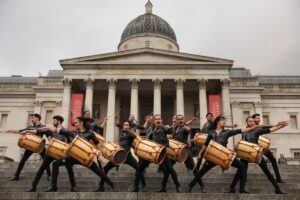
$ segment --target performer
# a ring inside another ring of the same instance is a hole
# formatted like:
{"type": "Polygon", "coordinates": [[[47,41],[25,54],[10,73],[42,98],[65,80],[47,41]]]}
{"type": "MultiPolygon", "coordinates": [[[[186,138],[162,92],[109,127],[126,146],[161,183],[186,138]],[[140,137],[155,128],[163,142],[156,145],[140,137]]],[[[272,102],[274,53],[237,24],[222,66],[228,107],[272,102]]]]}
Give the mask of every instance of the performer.
{"type": "Polygon", "coordinates": [[[208,133],[209,131],[209,129],[213,121],[213,114],[209,112],[206,114],[206,116],[207,122],[203,125],[200,131],[202,133],[208,133]]]}
{"type": "MultiPolygon", "coordinates": [[[[260,128],[250,131],[252,132],[243,133],[242,138],[244,140],[251,143],[258,144],[259,136],[273,132],[283,128],[288,125],[286,124],[288,123],[277,123],[279,124],[271,128],[266,128],[262,129],[260,128]]],[[[282,192],[279,185],[276,182],[274,178],[270,172],[267,166],[266,162],[264,158],[263,157],[259,165],[267,177],[268,179],[273,185],[275,189],[275,193],[278,194],[287,194],[283,192],[282,192]]],[[[237,174],[236,174],[232,183],[230,187],[230,193],[235,193],[235,186],[238,182],[238,178],[237,174]]],[[[255,126],[254,120],[252,117],[248,117],[246,121],[247,125],[247,127],[251,127],[255,126]]],[[[247,176],[248,165],[249,161],[241,159],[241,162],[245,165],[246,171],[246,178],[247,176]]]]}
{"type": "MultiPolygon", "coordinates": [[[[137,176],[138,170],[139,164],[138,166],[138,161],[134,158],[130,150],[131,150],[132,145],[133,141],[136,136],[136,134],[130,129],[132,128],[130,124],[130,122],[126,121],[123,123],[122,134],[122,135],[119,140],[119,144],[127,153],[127,157],[125,163],[126,164],[127,164],[136,170],[136,178],[137,176]]],[[[117,166],[111,162],[108,162],[103,168],[106,175],[112,168],[113,168],[117,166]]],[[[141,178],[142,186],[144,189],[146,185],[145,182],[144,175],[142,173],[141,178]]],[[[104,191],[104,182],[105,181],[101,180],[100,185],[100,191],[104,191]]]]}
{"type": "MultiPolygon", "coordinates": [[[[281,177],[278,166],[276,160],[276,159],[270,150],[268,150],[268,151],[264,153],[264,154],[272,164],[272,166],[276,176],[276,179],[277,183],[284,183],[284,182],[281,177]]],[[[257,125],[261,124],[260,123],[260,114],[259,114],[255,113],[257,114],[252,115],[253,120],[254,118],[254,123],[257,125]]],[[[264,126],[262,127],[263,129],[268,128],[266,129],[273,127],[271,126],[264,126]]]]}
{"type": "MultiPolygon", "coordinates": [[[[5,132],[12,133],[20,133],[26,130],[35,129],[39,129],[45,127],[45,125],[41,124],[40,119],[41,121],[41,117],[39,114],[35,113],[36,114],[33,114],[31,119],[32,123],[32,126],[28,126],[27,128],[20,130],[10,129],[5,132]]],[[[18,181],[22,170],[26,162],[29,158],[34,152],[27,150],[25,150],[25,151],[18,166],[17,170],[13,178],[12,178],[8,181],[18,181]]],[[[51,176],[50,168],[48,166],[46,169],[48,177],[48,181],[50,180],[51,176]]],[[[43,160],[45,157],[45,147],[40,154],[43,160]]],[[[38,133],[37,136],[42,137],[43,137],[43,134],[38,133]]]]}
{"type": "MultiPolygon", "coordinates": [[[[203,158],[202,157],[203,153],[205,152],[206,148],[211,140],[213,140],[225,147],[227,147],[228,139],[233,136],[244,132],[247,132],[259,127],[260,126],[256,126],[249,128],[232,130],[226,129],[224,129],[226,125],[224,116],[218,116],[213,122],[211,125],[211,130],[208,135],[207,139],[200,152],[198,156],[198,161],[203,158]]],[[[232,164],[232,166],[237,168],[237,176],[240,182],[240,193],[248,193],[245,189],[245,166],[241,161],[236,158],[235,158],[232,164]]],[[[188,187],[187,192],[191,192],[193,188],[197,181],[198,181],[211,169],[216,166],[216,165],[208,161],[206,161],[201,169],[191,182],[189,183],[188,187]]]]}
{"type": "Polygon", "coordinates": [[[103,136],[104,132],[104,128],[106,125],[108,119],[109,118],[105,117],[100,126],[96,123],[94,119],[91,118],[91,116],[90,111],[85,111],[84,116],[84,117],[89,123],[90,129],[99,134],[102,136],[103,136]]]}
{"type": "MultiPolygon", "coordinates": [[[[90,129],[88,120],[82,117],[77,117],[74,124],[77,130],[77,131],[74,132],[74,136],[78,135],[78,136],[82,137],[88,141],[91,140],[97,145],[97,149],[101,152],[101,147],[95,135],[90,129]]],[[[59,172],[59,167],[63,165],[65,165],[68,167],[73,166],[71,165],[77,164],[82,165],[82,164],[73,158],[69,156],[65,157],[57,160],[52,163],[53,171],[52,177],[51,186],[46,192],[56,192],[57,190],[57,179],[59,172]]],[[[103,171],[99,170],[99,168],[95,162],[93,162],[93,164],[88,168],[92,171],[111,186],[114,192],[117,192],[118,190],[115,185],[106,175],[103,171]]],[[[98,158],[100,161],[103,159],[101,153],[99,153],[98,158]]],[[[74,180],[75,180],[73,176],[72,178],[74,180]]]]}
{"type": "MultiPolygon", "coordinates": [[[[43,134],[47,135],[47,136],[50,142],[51,141],[53,137],[54,138],[59,140],[63,142],[70,143],[71,141],[71,136],[69,131],[62,126],[64,119],[62,116],[57,115],[53,117],[53,126],[56,128],[50,128],[46,127],[41,130],[29,130],[23,131],[30,133],[43,135],[43,134]]],[[[42,164],[38,170],[31,187],[28,191],[29,192],[36,192],[37,186],[46,168],[48,168],[52,162],[56,159],[48,155],[46,155],[44,159],[42,164]]],[[[66,166],[69,175],[69,179],[71,187],[70,191],[73,192],[79,191],[76,188],[72,166],[66,166]]]]}
{"type": "MultiPolygon", "coordinates": [[[[169,141],[167,137],[167,133],[171,131],[171,127],[169,126],[163,126],[162,121],[161,115],[157,114],[158,115],[154,115],[154,126],[150,128],[148,138],[151,140],[167,147],[169,146],[169,141]]],[[[177,193],[181,192],[180,184],[178,180],[177,174],[172,165],[168,157],[166,156],[165,160],[163,161],[161,165],[163,165],[163,171],[164,177],[169,176],[169,172],[170,173],[175,184],[177,193]]],[[[140,163],[137,175],[135,182],[135,188],[134,192],[138,192],[139,190],[139,183],[142,177],[144,170],[149,166],[150,162],[146,161],[147,160],[140,159],[140,163]]],[[[167,182],[163,182],[161,189],[157,192],[165,192],[167,191],[166,186],[167,182]]]]}
{"type": "MultiPolygon", "coordinates": [[[[184,116],[182,115],[177,115],[176,122],[177,120],[177,125],[175,126],[173,130],[174,130],[172,134],[172,138],[188,145],[188,136],[191,130],[188,126],[185,125],[184,120],[184,116]]],[[[195,165],[194,162],[192,155],[190,153],[184,163],[188,171],[193,170],[195,165]]],[[[198,180],[202,194],[203,193],[205,193],[205,190],[204,185],[201,179],[198,180]]],[[[164,176],[164,180],[162,181],[166,182],[162,184],[166,184],[168,180],[168,176],[164,176]]],[[[195,177],[198,173],[198,171],[196,168],[193,172],[193,173],[195,177]]],[[[176,164],[176,161],[172,160],[171,161],[172,165],[176,164]]]]}
{"type": "MultiPolygon", "coordinates": [[[[145,129],[144,125],[141,125],[136,122],[135,117],[134,115],[129,115],[128,120],[127,120],[130,124],[132,130],[135,131],[136,131],[136,129],[144,130],[145,129]]],[[[119,121],[118,116],[115,116],[115,121],[116,127],[120,128],[121,131],[123,129],[123,125],[119,123],[119,121]]]]}

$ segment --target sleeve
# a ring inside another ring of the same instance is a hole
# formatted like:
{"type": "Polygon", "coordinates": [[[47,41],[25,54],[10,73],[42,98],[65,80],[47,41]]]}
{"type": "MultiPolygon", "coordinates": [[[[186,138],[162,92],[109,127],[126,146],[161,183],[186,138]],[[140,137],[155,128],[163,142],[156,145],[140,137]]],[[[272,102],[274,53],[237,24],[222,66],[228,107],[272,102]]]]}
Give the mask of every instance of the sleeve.
{"type": "Polygon", "coordinates": [[[240,129],[236,129],[232,130],[227,130],[227,137],[231,137],[237,135],[237,134],[241,134],[242,132],[242,130],[240,129]]]}
{"type": "Polygon", "coordinates": [[[121,129],[124,127],[119,123],[115,125],[117,126],[116,127],[120,128],[121,129]]]}
{"type": "Polygon", "coordinates": [[[205,146],[209,146],[208,145],[212,139],[212,135],[210,134],[208,134],[207,138],[204,144],[205,146]]]}
{"type": "Polygon", "coordinates": [[[271,128],[263,128],[259,130],[259,135],[262,135],[267,134],[271,132],[270,129],[271,128]]]}
{"type": "Polygon", "coordinates": [[[96,135],[92,132],[90,132],[91,136],[91,140],[93,141],[95,145],[98,145],[99,143],[98,139],[97,141],[96,135]]]}
{"type": "Polygon", "coordinates": [[[103,135],[104,129],[96,124],[97,125],[95,125],[93,130],[97,133],[101,135],[103,135]]]}
{"type": "Polygon", "coordinates": [[[75,135],[73,134],[74,133],[66,129],[61,129],[60,132],[60,134],[64,136],[66,139],[68,144],[69,143],[73,140],[74,137],[75,139],[75,135]]]}
{"type": "Polygon", "coordinates": [[[274,126],[263,126],[262,129],[269,129],[273,127],[274,126]]]}
{"type": "Polygon", "coordinates": [[[136,123],[136,128],[142,130],[144,130],[145,129],[143,125],[137,124],[136,123]]]}
{"type": "Polygon", "coordinates": [[[168,128],[167,129],[164,125],[163,130],[167,136],[168,133],[172,133],[172,129],[173,131],[172,127],[168,128]]]}

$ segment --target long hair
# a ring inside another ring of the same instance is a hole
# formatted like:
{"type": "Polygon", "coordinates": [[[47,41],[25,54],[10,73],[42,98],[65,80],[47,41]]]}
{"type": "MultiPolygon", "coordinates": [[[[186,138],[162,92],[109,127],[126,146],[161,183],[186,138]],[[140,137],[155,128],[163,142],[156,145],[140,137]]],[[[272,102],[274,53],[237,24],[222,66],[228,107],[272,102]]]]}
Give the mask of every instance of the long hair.
{"type": "Polygon", "coordinates": [[[91,128],[89,119],[87,119],[83,117],[77,117],[76,119],[84,124],[83,125],[83,126],[86,131],[89,131],[91,128]]]}
{"type": "Polygon", "coordinates": [[[225,119],[225,117],[220,115],[221,116],[216,117],[212,123],[211,124],[209,128],[209,130],[215,130],[217,127],[217,125],[220,121],[225,119]]]}

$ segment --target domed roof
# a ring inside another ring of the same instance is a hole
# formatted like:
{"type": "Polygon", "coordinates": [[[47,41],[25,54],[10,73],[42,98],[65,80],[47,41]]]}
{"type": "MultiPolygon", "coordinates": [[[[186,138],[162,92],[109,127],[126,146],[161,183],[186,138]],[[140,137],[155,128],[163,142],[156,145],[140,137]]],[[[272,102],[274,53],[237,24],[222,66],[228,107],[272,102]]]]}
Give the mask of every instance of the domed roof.
{"type": "Polygon", "coordinates": [[[126,40],[130,38],[142,36],[157,36],[165,38],[177,43],[176,36],[172,27],[169,25],[170,24],[160,17],[156,15],[152,14],[152,4],[149,0],[146,6],[146,13],[142,15],[141,15],[134,19],[127,25],[122,34],[121,39],[121,43],[126,40]]]}

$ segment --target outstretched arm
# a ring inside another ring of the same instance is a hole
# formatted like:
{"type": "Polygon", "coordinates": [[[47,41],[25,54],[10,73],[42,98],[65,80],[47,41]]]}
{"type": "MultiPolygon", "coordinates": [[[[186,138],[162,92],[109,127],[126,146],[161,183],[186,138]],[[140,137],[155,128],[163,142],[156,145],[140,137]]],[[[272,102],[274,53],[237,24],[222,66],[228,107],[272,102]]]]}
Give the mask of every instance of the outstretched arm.
{"type": "Polygon", "coordinates": [[[190,124],[194,123],[197,119],[197,117],[193,117],[193,118],[185,123],[187,126],[190,124]]]}
{"type": "Polygon", "coordinates": [[[100,126],[102,128],[104,128],[106,126],[108,119],[109,118],[105,117],[100,126]]]}

